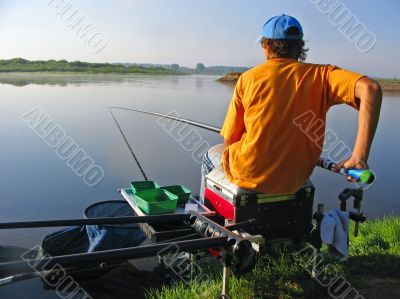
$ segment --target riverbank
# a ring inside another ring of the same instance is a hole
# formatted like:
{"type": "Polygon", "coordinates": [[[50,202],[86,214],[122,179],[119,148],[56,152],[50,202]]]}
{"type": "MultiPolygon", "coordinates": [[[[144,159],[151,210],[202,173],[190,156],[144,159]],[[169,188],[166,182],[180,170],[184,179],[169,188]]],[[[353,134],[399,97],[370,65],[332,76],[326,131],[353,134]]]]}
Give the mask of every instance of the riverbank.
{"type": "Polygon", "coordinates": [[[125,66],[121,64],[103,63],[93,63],[77,61],[69,62],[65,60],[50,60],[44,61],[40,60],[36,61],[32,61],[20,58],[13,58],[15,59],[4,60],[0,60],[0,73],[31,72],[35,72],[40,73],[44,72],[57,73],[72,73],[95,74],[140,74],[165,75],[184,74],[180,72],[159,67],[146,67],[134,65],[129,66],[125,66]]]}
{"type": "Polygon", "coordinates": [[[400,80],[396,79],[377,79],[377,81],[381,86],[383,91],[387,93],[393,93],[400,94],[400,80]]]}
{"type": "MultiPolygon", "coordinates": [[[[353,290],[346,298],[355,298],[358,291],[363,297],[358,298],[400,298],[400,291],[398,287],[400,283],[400,217],[389,217],[364,223],[360,227],[360,233],[358,237],[351,236],[355,226],[351,226],[350,256],[347,262],[342,263],[330,260],[324,248],[323,253],[323,263],[325,286],[319,283],[317,279],[313,279],[308,272],[310,268],[310,256],[304,253],[296,254],[296,250],[287,246],[272,250],[270,254],[265,256],[258,260],[256,268],[250,273],[241,278],[233,278],[231,282],[231,291],[230,295],[232,299],[269,298],[330,298],[328,291],[332,292],[338,285],[334,281],[339,278],[341,283],[349,283],[344,287],[353,290]]],[[[180,298],[192,299],[201,298],[217,298],[222,286],[222,280],[221,267],[211,266],[204,269],[207,274],[211,276],[211,280],[199,282],[195,281],[187,285],[181,282],[173,286],[165,287],[160,290],[152,290],[148,296],[150,299],[161,298],[167,299],[180,298]]]]}
{"type": "MultiPolygon", "coordinates": [[[[381,85],[383,92],[390,94],[390,93],[399,94],[400,92],[400,80],[396,79],[376,79],[377,82],[381,85]]],[[[218,79],[219,83],[220,82],[231,84],[236,84],[237,81],[242,73],[232,72],[233,73],[228,73],[224,76],[218,79]]]]}
{"type": "Polygon", "coordinates": [[[218,79],[216,80],[218,81],[228,83],[232,83],[236,84],[236,83],[241,75],[243,73],[233,72],[229,72],[231,73],[227,73],[225,76],[218,79]]]}

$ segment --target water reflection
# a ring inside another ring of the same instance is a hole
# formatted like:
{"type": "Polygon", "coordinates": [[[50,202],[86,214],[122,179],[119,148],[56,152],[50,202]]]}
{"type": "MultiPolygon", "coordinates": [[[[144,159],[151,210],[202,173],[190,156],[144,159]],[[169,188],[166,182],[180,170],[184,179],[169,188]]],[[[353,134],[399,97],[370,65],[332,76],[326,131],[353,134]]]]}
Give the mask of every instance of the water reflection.
{"type": "Polygon", "coordinates": [[[204,80],[203,82],[202,78],[196,78],[195,82],[196,90],[200,90],[204,88],[204,80]]]}
{"type": "MultiPolygon", "coordinates": [[[[56,74],[48,73],[0,73],[0,84],[6,84],[21,87],[29,85],[39,85],[62,86],[74,85],[77,86],[85,84],[120,83],[133,83],[142,81],[147,77],[155,79],[156,76],[137,75],[135,74],[130,75],[122,74],[82,74],[54,73],[56,74]]],[[[179,76],[161,76],[159,77],[164,77],[165,80],[169,81],[171,85],[177,85],[179,82],[179,76]]]]}

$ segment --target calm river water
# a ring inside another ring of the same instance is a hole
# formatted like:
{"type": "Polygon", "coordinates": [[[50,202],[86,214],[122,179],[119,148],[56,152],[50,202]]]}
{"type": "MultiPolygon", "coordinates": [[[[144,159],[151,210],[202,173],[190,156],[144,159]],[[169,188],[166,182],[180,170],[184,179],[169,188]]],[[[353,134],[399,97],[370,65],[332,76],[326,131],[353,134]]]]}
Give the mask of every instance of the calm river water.
{"type": "MultiPolygon", "coordinates": [[[[209,76],[67,75],[44,75],[0,74],[1,109],[0,128],[0,197],[1,201],[0,222],[81,217],[85,207],[98,201],[119,198],[118,188],[129,186],[130,181],[143,178],[108,110],[108,106],[119,106],[165,113],[173,112],[187,118],[221,127],[234,86],[216,82],[216,77],[209,76]],[[35,108],[51,119],[74,143],[104,171],[104,178],[94,186],[87,185],[83,177],[76,174],[66,162],[57,155],[57,148],[48,145],[39,134],[20,118],[35,108]]],[[[159,123],[157,118],[132,112],[114,110],[115,115],[147,176],[163,185],[172,184],[184,184],[198,194],[200,175],[200,168],[197,158],[198,154],[190,150],[190,143],[183,147],[177,136],[168,131],[159,123]]],[[[400,205],[397,188],[400,164],[397,156],[400,151],[399,131],[400,127],[400,96],[385,96],[380,122],[369,163],[377,174],[377,181],[366,193],[363,208],[369,218],[400,213],[400,205]]],[[[327,209],[338,207],[337,195],[343,188],[351,186],[344,178],[316,168],[312,178],[316,188],[316,202],[324,203],[327,209]]],[[[346,105],[332,108],[328,117],[328,127],[334,130],[345,143],[352,146],[357,128],[357,112],[346,105]]],[[[0,245],[32,246],[40,243],[42,236],[55,229],[44,229],[26,230],[0,231],[0,245]]],[[[195,129],[204,144],[214,144],[223,142],[218,135],[201,129],[195,129]]]]}

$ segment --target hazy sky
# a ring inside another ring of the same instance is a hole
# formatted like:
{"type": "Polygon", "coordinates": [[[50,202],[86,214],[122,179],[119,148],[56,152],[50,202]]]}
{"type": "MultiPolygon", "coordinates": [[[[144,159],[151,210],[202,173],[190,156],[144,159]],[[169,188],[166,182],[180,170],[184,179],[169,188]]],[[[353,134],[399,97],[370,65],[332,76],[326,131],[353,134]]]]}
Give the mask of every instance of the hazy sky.
{"type": "Polygon", "coordinates": [[[338,0],[336,5],[347,8],[348,16],[355,16],[376,38],[376,45],[369,51],[363,54],[345,36],[326,14],[321,13],[314,3],[321,0],[253,0],[249,1],[241,0],[124,0],[0,0],[0,59],[19,57],[30,59],[58,59],[107,62],[172,63],[193,67],[197,62],[202,62],[206,65],[226,65],[253,66],[263,62],[263,57],[259,46],[254,43],[256,37],[260,35],[262,26],[266,20],[275,15],[285,13],[295,16],[302,23],[309,51],[308,62],[334,64],[373,76],[390,77],[400,77],[400,32],[398,24],[400,15],[400,0],[394,0],[338,0]],[[107,43],[100,52],[95,53],[76,32],[70,23],[82,16],[88,23],[99,32],[91,42],[107,43]],[[61,2],[71,6],[61,17],[61,2]],[[66,20],[69,12],[71,20],[66,20]]]}

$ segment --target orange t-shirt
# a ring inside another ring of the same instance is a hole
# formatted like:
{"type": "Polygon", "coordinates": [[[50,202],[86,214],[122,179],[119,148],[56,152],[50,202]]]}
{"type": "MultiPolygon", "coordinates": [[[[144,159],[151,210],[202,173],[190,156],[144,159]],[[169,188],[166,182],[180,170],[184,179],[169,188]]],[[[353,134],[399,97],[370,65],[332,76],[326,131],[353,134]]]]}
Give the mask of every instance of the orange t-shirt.
{"type": "Polygon", "coordinates": [[[222,165],[229,180],[241,188],[275,194],[286,194],[296,192],[311,174],[318,160],[322,150],[325,128],[326,114],[331,105],[345,103],[359,110],[359,103],[355,97],[355,83],[363,76],[331,65],[318,65],[299,62],[293,59],[283,58],[272,59],[244,73],[238,80],[221,133],[224,139],[232,143],[225,151],[222,157],[222,165]]]}

